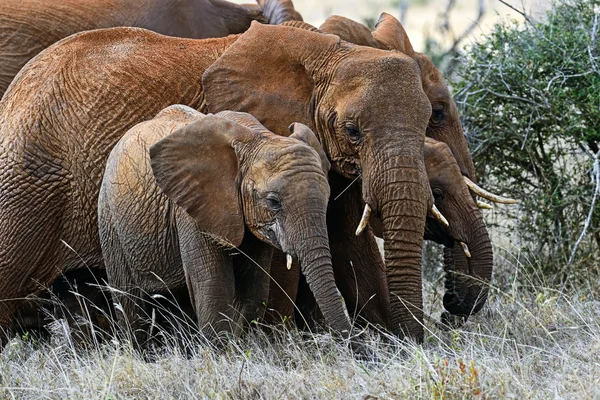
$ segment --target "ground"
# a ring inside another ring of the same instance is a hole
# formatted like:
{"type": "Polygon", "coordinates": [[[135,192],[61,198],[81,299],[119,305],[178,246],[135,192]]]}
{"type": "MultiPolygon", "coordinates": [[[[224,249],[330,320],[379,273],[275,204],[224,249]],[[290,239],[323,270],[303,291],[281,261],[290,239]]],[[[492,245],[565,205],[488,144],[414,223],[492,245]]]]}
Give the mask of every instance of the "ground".
{"type": "Polygon", "coordinates": [[[483,398],[559,398],[586,399],[600,398],[600,302],[596,301],[599,281],[592,280],[580,290],[567,293],[546,287],[537,277],[522,277],[523,260],[510,253],[498,250],[496,258],[498,266],[490,298],[483,311],[457,330],[443,331],[438,326],[442,285],[440,271],[427,271],[434,281],[428,280],[426,286],[426,341],[421,345],[404,342],[371,329],[367,344],[377,356],[377,360],[365,361],[354,356],[346,345],[323,333],[308,334],[292,330],[280,330],[269,336],[257,328],[245,338],[231,340],[221,349],[217,350],[182,335],[188,343],[188,354],[184,356],[179,347],[169,343],[153,363],[146,361],[129,346],[126,339],[113,339],[103,343],[91,341],[85,350],[74,345],[69,330],[61,320],[52,324],[53,336],[50,341],[39,341],[28,336],[14,339],[0,356],[0,398],[83,398],[87,399],[144,398],[235,398],[296,399],[483,398]],[[517,284],[516,278],[528,285],[517,284]]]}

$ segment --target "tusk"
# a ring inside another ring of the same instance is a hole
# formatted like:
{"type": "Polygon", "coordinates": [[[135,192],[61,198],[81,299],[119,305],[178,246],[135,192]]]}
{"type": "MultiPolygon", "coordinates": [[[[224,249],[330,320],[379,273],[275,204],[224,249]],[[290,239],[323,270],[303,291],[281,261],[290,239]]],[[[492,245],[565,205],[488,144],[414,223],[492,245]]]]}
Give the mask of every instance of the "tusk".
{"type": "Polygon", "coordinates": [[[286,254],[286,258],[287,264],[286,263],[287,270],[291,270],[292,264],[292,256],[290,254],[286,254]]]}
{"type": "Polygon", "coordinates": [[[363,214],[360,222],[355,232],[356,236],[359,236],[363,232],[366,227],[368,223],[371,212],[371,207],[367,204],[365,204],[365,206],[363,214]]]}
{"type": "Polygon", "coordinates": [[[468,247],[466,243],[462,242],[460,242],[460,243],[463,248],[463,250],[467,258],[471,258],[471,254],[468,247]]]}
{"type": "Polygon", "coordinates": [[[476,194],[485,199],[489,200],[493,202],[504,204],[514,204],[518,203],[518,200],[513,199],[500,196],[487,191],[477,185],[468,178],[463,176],[464,180],[466,184],[472,192],[476,194]]]}
{"type": "Polygon", "coordinates": [[[493,206],[487,203],[477,200],[477,204],[478,208],[483,209],[493,209],[493,206]]]}
{"type": "Polygon", "coordinates": [[[436,220],[437,220],[443,225],[446,227],[449,227],[449,223],[447,219],[442,215],[438,208],[434,204],[431,209],[431,211],[436,220]]]}

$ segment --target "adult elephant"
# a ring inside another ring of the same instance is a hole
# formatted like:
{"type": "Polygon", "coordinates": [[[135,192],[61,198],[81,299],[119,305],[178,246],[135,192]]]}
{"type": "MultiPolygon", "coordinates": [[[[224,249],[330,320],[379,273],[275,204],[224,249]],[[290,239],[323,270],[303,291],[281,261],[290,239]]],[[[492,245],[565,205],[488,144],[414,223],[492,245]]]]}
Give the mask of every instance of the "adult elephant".
{"type": "Polygon", "coordinates": [[[72,34],[88,30],[124,26],[145,28],[166,35],[198,39],[224,36],[245,32],[253,20],[277,24],[290,19],[301,19],[300,15],[295,11],[291,0],[259,0],[259,5],[240,5],[223,0],[12,0],[1,0],[0,6],[0,99],[17,72],[34,56],[50,45],[72,34]]]}
{"type": "MultiPolygon", "coordinates": [[[[8,325],[20,299],[53,281],[60,271],[75,270],[85,265],[98,268],[103,266],[97,230],[97,200],[103,169],[110,150],[128,129],[176,102],[208,113],[230,109],[249,112],[276,134],[289,135],[288,126],[296,120],[310,127],[317,135],[332,165],[331,178],[337,181],[362,177],[362,183],[350,186],[354,203],[335,205],[347,217],[340,229],[351,238],[360,219],[363,198],[383,220],[388,285],[398,304],[391,316],[391,326],[422,340],[421,254],[426,213],[433,203],[422,157],[425,132],[431,109],[421,83],[417,64],[404,54],[349,44],[337,37],[285,26],[273,26],[254,23],[245,34],[218,39],[197,40],[168,37],[141,29],[118,28],[81,33],[67,38],[41,53],[20,72],[0,103],[0,237],[4,241],[0,259],[0,293],[1,299],[0,326],[8,325]]],[[[364,261],[381,263],[373,237],[365,235],[370,253],[364,261]]]]}
{"type": "MultiPolygon", "coordinates": [[[[397,19],[387,13],[383,13],[376,25],[376,29],[372,32],[362,24],[340,16],[330,16],[319,29],[323,32],[335,34],[348,41],[358,44],[383,49],[402,52],[408,55],[418,63],[424,90],[431,104],[432,114],[427,129],[427,136],[446,144],[454,157],[467,187],[471,188],[473,199],[477,194],[492,201],[502,203],[516,203],[516,201],[491,194],[477,186],[474,166],[460,120],[457,108],[444,79],[429,57],[414,51],[405,30],[397,19]]],[[[457,241],[440,240],[445,244],[444,257],[446,276],[446,291],[443,301],[445,309],[452,315],[464,318],[479,311],[485,303],[492,274],[492,256],[487,233],[480,227],[473,227],[488,243],[475,245],[472,258],[466,257],[462,247],[457,241]]],[[[380,222],[372,218],[372,225],[381,236],[380,222]]],[[[459,223],[463,225],[474,218],[470,217],[459,223]]],[[[429,175],[431,184],[433,176],[429,175]]]]}

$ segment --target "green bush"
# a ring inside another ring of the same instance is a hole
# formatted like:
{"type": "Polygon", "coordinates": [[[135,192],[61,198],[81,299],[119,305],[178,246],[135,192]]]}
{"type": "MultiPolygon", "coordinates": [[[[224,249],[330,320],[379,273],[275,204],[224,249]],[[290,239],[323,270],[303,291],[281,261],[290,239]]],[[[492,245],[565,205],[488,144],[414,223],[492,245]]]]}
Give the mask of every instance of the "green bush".
{"type": "Polygon", "coordinates": [[[454,87],[480,180],[488,187],[520,199],[519,207],[498,207],[495,221],[515,238],[519,247],[535,262],[535,268],[562,283],[585,276],[594,267],[597,272],[600,246],[600,202],[598,190],[598,143],[600,139],[600,60],[597,46],[600,21],[600,2],[596,0],[567,0],[555,4],[542,20],[535,21],[529,18],[523,23],[509,22],[497,25],[492,33],[469,48],[461,58],[454,87]]]}

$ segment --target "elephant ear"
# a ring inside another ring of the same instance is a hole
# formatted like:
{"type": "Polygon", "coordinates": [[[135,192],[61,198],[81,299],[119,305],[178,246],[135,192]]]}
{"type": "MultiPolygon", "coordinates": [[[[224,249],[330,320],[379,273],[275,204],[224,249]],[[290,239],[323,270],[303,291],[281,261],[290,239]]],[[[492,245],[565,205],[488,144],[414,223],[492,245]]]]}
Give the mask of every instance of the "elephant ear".
{"type": "Polygon", "coordinates": [[[236,123],[249,129],[255,133],[255,134],[260,135],[264,132],[269,132],[255,117],[250,114],[243,112],[239,112],[227,110],[215,114],[216,116],[236,123]]]}
{"type": "Polygon", "coordinates": [[[292,122],[299,121],[312,127],[311,102],[315,82],[322,78],[328,71],[327,58],[340,48],[339,37],[286,26],[261,25],[253,22],[250,29],[225,51],[222,56],[205,71],[202,78],[206,106],[212,113],[227,110],[243,111],[252,114],[268,129],[280,135],[288,136],[287,129],[292,122]]]}
{"type": "Polygon", "coordinates": [[[376,25],[376,29],[372,33],[373,37],[387,48],[391,50],[397,50],[411,57],[413,57],[415,53],[407,34],[402,25],[396,18],[389,14],[384,12],[381,15],[376,25]]]}
{"type": "Polygon", "coordinates": [[[225,238],[235,246],[240,246],[245,230],[239,187],[238,159],[233,146],[237,141],[244,141],[252,132],[238,124],[218,117],[210,115],[178,129],[150,147],[150,157],[152,170],[156,181],[163,193],[195,219],[201,230],[225,238]]]}
{"type": "Polygon", "coordinates": [[[334,15],[327,18],[327,20],[318,28],[323,32],[337,35],[344,40],[354,44],[387,50],[389,48],[374,38],[372,33],[368,27],[360,23],[341,16],[334,15]]]}
{"type": "Polygon", "coordinates": [[[289,126],[289,129],[292,134],[290,137],[303,142],[312,147],[317,153],[321,161],[321,165],[326,176],[331,168],[331,165],[323,148],[313,131],[306,125],[296,122],[289,126]]]}
{"type": "Polygon", "coordinates": [[[263,14],[271,25],[278,25],[287,21],[303,21],[302,16],[296,11],[292,1],[290,0],[257,0],[258,5],[259,4],[263,14]]]}

